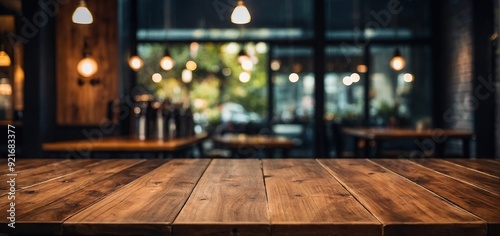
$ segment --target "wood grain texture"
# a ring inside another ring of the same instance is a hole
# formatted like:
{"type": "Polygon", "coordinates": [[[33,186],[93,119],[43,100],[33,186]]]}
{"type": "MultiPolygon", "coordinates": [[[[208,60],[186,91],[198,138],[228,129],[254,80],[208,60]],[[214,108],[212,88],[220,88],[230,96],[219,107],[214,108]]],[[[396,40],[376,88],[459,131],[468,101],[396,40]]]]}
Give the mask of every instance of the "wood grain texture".
{"type": "Polygon", "coordinates": [[[171,224],[188,198],[199,179],[210,162],[208,159],[185,159],[181,160],[173,160],[165,164],[137,179],[123,188],[108,196],[104,199],[72,217],[64,223],[64,232],[68,234],[104,234],[127,235],[156,235],[160,234],[167,235],[171,234],[171,224]]]}
{"type": "Polygon", "coordinates": [[[187,202],[174,222],[173,227],[174,235],[229,235],[233,234],[242,235],[269,235],[269,218],[266,194],[260,160],[254,159],[247,159],[231,160],[214,159],[209,166],[193,191],[187,202]]]}
{"type": "Polygon", "coordinates": [[[490,160],[484,159],[472,159],[474,160],[468,159],[446,159],[446,161],[451,162],[455,164],[467,167],[474,170],[489,174],[493,176],[500,177],[500,162],[495,162],[490,160]]]}
{"type": "Polygon", "coordinates": [[[272,227],[272,235],[382,235],[382,224],[377,220],[315,160],[311,159],[271,160],[263,160],[263,167],[272,227]]]}
{"type": "Polygon", "coordinates": [[[126,137],[114,137],[104,138],[98,141],[81,140],[46,143],[43,144],[43,151],[61,152],[65,152],[69,150],[78,150],[107,151],[133,151],[137,152],[142,151],[176,151],[191,146],[200,142],[207,138],[207,133],[201,133],[191,137],[159,140],[146,140],[142,141],[137,139],[126,137]]]}
{"type": "Polygon", "coordinates": [[[92,12],[94,20],[93,24],[87,25],[74,24],[71,19],[74,12],[80,1],[70,1],[66,4],[60,4],[58,13],[56,15],[56,62],[57,104],[57,124],[62,125],[97,125],[106,118],[107,106],[108,101],[118,98],[118,0],[109,0],[105,1],[87,1],[87,7],[92,12]],[[77,81],[80,76],[76,70],[78,62],[82,59],[85,38],[88,42],[88,48],[91,55],[98,63],[98,70],[94,78],[100,79],[100,84],[92,87],[89,83],[89,79],[84,79],[86,83],[79,87],[77,81]]]}
{"type": "MultiPolygon", "coordinates": [[[[24,188],[47,181],[63,177],[67,175],[77,171],[86,166],[91,164],[95,164],[97,162],[94,160],[66,160],[62,161],[56,161],[52,163],[31,168],[27,169],[20,168],[16,173],[17,173],[16,189],[20,189],[24,188]]],[[[8,180],[9,176],[3,175],[0,177],[0,181],[3,183],[8,180]]],[[[8,186],[0,185],[0,190],[5,190],[8,186]]],[[[49,163],[47,162],[41,162],[44,163],[49,163]]]]}
{"type": "Polygon", "coordinates": [[[486,235],[486,224],[480,219],[412,182],[368,160],[345,160],[319,160],[342,185],[384,225],[384,235],[486,235]]]}
{"type": "MultiPolygon", "coordinates": [[[[117,177],[117,174],[126,169],[145,161],[143,160],[103,160],[87,166],[78,171],[56,180],[33,186],[16,192],[16,212],[16,233],[24,234],[34,232],[40,232],[40,234],[58,234],[62,233],[62,221],[70,215],[61,214],[61,212],[70,213],[75,213],[87,206],[85,203],[89,204],[99,199],[122,186],[123,177],[117,177]],[[101,181],[105,180],[113,175],[114,177],[108,180],[106,185],[100,185],[101,181]],[[54,205],[59,206],[54,209],[54,205]]],[[[0,198],[0,204],[4,213],[9,203],[7,198],[0,198]]],[[[0,232],[6,229],[6,218],[0,219],[0,232]]],[[[129,182],[133,180],[128,179],[129,182]]]]}
{"type": "Polygon", "coordinates": [[[451,164],[445,160],[437,159],[420,159],[414,161],[419,164],[444,174],[461,181],[465,182],[483,189],[500,196],[500,178],[476,171],[466,167],[451,164]]]}
{"type": "MultiPolygon", "coordinates": [[[[419,185],[424,187],[439,195],[488,222],[488,235],[500,235],[500,210],[500,197],[482,189],[475,187],[463,182],[456,180],[445,175],[422,166],[408,160],[372,160],[372,161],[389,169],[414,182],[419,185]]],[[[466,163],[474,163],[479,164],[479,162],[466,161],[466,163]]],[[[481,165],[473,165],[479,167],[481,165]]]]}

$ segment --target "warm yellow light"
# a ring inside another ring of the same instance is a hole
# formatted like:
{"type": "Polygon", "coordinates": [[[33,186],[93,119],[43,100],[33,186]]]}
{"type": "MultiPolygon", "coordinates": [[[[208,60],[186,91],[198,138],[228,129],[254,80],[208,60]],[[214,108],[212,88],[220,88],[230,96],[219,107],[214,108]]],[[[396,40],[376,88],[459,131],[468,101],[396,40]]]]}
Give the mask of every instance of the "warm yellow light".
{"type": "Polygon", "coordinates": [[[294,73],[291,73],[289,76],[289,81],[293,83],[294,83],[298,82],[299,78],[298,74],[294,73]]]}
{"type": "Polygon", "coordinates": [[[165,56],[161,59],[160,64],[161,68],[167,71],[171,70],[173,68],[174,64],[174,63],[173,59],[169,56],[165,56]]]}
{"type": "Polygon", "coordinates": [[[412,74],[408,73],[406,73],[403,75],[403,79],[404,81],[409,83],[413,81],[413,79],[414,79],[412,74]]]}
{"type": "Polygon", "coordinates": [[[191,60],[187,62],[186,63],[186,68],[191,71],[193,71],[197,69],[197,65],[196,62],[195,62],[191,60]]]}
{"type": "Polygon", "coordinates": [[[133,56],[129,58],[129,65],[132,70],[137,71],[143,66],[143,61],[139,56],[135,55],[133,55],[133,56]]]}
{"type": "Polygon", "coordinates": [[[159,83],[162,79],[162,78],[161,74],[157,73],[154,73],[152,76],[152,81],[156,83],[159,83]]]}
{"type": "Polygon", "coordinates": [[[8,79],[7,78],[4,78],[0,79],[0,95],[12,95],[12,86],[10,84],[8,79]]]}
{"type": "Polygon", "coordinates": [[[182,72],[181,78],[182,76],[182,80],[184,83],[188,83],[192,81],[192,71],[188,69],[184,69],[182,72]]]}
{"type": "Polygon", "coordinates": [[[10,66],[11,64],[11,60],[9,56],[6,52],[2,50],[1,52],[0,50],[0,66],[10,66]]]}
{"type": "Polygon", "coordinates": [[[272,60],[271,64],[270,66],[273,71],[278,71],[280,69],[281,65],[279,60],[272,60]]]}
{"type": "Polygon", "coordinates": [[[402,70],[405,66],[406,65],[406,61],[404,59],[401,55],[398,49],[396,49],[394,56],[391,60],[390,63],[391,68],[392,68],[397,71],[398,71],[402,70]]]}
{"type": "Polygon", "coordinates": [[[350,76],[345,76],[342,81],[344,85],[349,86],[353,83],[353,82],[350,76]]]}
{"type": "Polygon", "coordinates": [[[242,67],[245,71],[249,71],[253,69],[254,65],[251,60],[246,60],[244,61],[243,61],[241,65],[242,67]]]}
{"type": "Polygon", "coordinates": [[[239,53],[238,52],[237,61],[240,64],[242,64],[247,61],[251,61],[251,59],[249,55],[243,50],[245,49],[241,49],[239,53]]]}
{"type": "Polygon", "coordinates": [[[74,12],[72,16],[72,20],[74,23],[81,24],[91,24],[93,21],[93,17],[91,13],[87,7],[85,1],[83,0],[81,0],[79,5],[74,12]]]}
{"type": "Polygon", "coordinates": [[[92,58],[90,57],[86,57],[81,60],[80,61],[77,66],[77,70],[80,75],[85,78],[91,77],[96,74],[96,73],[98,69],[98,65],[96,61],[92,58]]]}
{"type": "Polygon", "coordinates": [[[360,73],[366,73],[368,70],[367,66],[363,64],[361,64],[357,66],[357,71],[360,73]]]}
{"type": "Polygon", "coordinates": [[[238,1],[237,5],[233,11],[231,15],[231,22],[235,24],[246,24],[250,22],[251,21],[251,17],[249,12],[245,5],[244,4],[242,0],[238,1]]]}
{"type": "Polygon", "coordinates": [[[247,72],[241,72],[239,76],[239,78],[240,82],[245,83],[249,82],[250,80],[250,74],[247,72]]]}
{"type": "Polygon", "coordinates": [[[350,77],[352,82],[355,83],[359,82],[360,80],[360,75],[356,73],[352,73],[350,77]]]}

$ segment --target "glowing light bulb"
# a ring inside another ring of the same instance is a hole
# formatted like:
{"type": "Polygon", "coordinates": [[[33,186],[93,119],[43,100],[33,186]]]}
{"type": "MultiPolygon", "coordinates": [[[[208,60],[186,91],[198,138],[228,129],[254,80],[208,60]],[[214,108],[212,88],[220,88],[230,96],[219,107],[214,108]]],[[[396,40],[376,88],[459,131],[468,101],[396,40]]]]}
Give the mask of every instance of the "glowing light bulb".
{"type": "Polygon", "coordinates": [[[250,74],[247,72],[241,72],[239,76],[239,78],[240,82],[245,83],[249,82],[250,80],[250,74]]]}
{"type": "Polygon", "coordinates": [[[11,60],[8,54],[3,50],[1,51],[0,52],[0,66],[10,66],[11,64],[11,60]]]}
{"type": "Polygon", "coordinates": [[[162,78],[161,74],[157,73],[154,73],[152,76],[152,81],[156,83],[159,83],[162,79],[162,78]]]}
{"type": "Polygon", "coordinates": [[[195,62],[191,60],[187,62],[186,63],[186,68],[191,71],[193,71],[197,69],[197,65],[196,62],[195,62]]]}
{"type": "Polygon", "coordinates": [[[345,76],[342,81],[344,85],[349,86],[353,83],[353,82],[350,76],[345,76]]]}
{"type": "Polygon", "coordinates": [[[294,83],[298,82],[299,78],[298,74],[294,73],[291,73],[289,76],[289,81],[293,83],[294,83]]]}
{"type": "Polygon", "coordinates": [[[237,5],[233,11],[231,15],[231,22],[235,24],[246,24],[250,22],[251,21],[251,17],[249,12],[245,5],[244,4],[242,0],[238,1],[237,5]]]}
{"type": "Polygon", "coordinates": [[[181,78],[182,76],[182,81],[185,83],[190,83],[192,80],[193,74],[192,76],[192,71],[188,69],[184,69],[182,72],[181,78]]]}
{"type": "Polygon", "coordinates": [[[135,55],[129,58],[129,65],[132,70],[137,71],[143,66],[143,61],[139,56],[135,55]]]}
{"type": "Polygon", "coordinates": [[[352,73],[350,77],[353,83],[359,82],[360,80],[360,75],[356,73],[352,73]]]}
{"type": "Polygon", "coordinates": [[[367,66],[363,64],[361,64],[356,67],[358,68],[356,68],[359,73],[366,73],[368,70],[367,66]]]}
{"type": "Polygon", "coordinates": [[[173,68],[174,64],[174,63],[173,59],[169,56],[165,56],[160,60],[160,64],[161,68],[167,71],[171,70],[173,68]]]}
{"type": "Polygon", "coordinates": [[[399,71],[403,69],[405,67],[406,63],[405,59],[402,57],[398,49],[396,49],[394,56],[391,60],[390,63],[391,68],[392,68],[397,71],[399,71]]]}
{"type": "Polygon", "coordinates": [[[409,83],[413,81],[414,80],[413,75],[409,73],[405,73],[403,76],[403,79],[404,81],[409,83]]]}
{"type": "Polygon", "coordinates": [[[86,57],[81,60],[80,61],[77,66],[77,70],[78,72],[81,76],[86,78],[91,77],[96,74],[96,73],[98,69],[98,65],[96,61],[92,58],[88,57],[86,57]]]}
{"type": "Polygon", "coordinates": [[[93,17],[91,13],[87,7],[85,1],[83,0],[81,1],[80,1],[79,5],[74,12],[72,16],[72,21],[77,24],[89,24],[93,23],[93,17]]]}
{"type": "Polygon", "coordinates": [[[246,60],[244,61],[243,61],[241,65],[242,67],[245,71],[249,71],[253,69],[254,65],[251,60],[246,60]]]}
{"type": "Polygon", "coordinates": [[[280,69],[281,65],[279,60],[272,60],[271,64],[270,65],[271,69],[274,71],[278,71],[280,69]]]}

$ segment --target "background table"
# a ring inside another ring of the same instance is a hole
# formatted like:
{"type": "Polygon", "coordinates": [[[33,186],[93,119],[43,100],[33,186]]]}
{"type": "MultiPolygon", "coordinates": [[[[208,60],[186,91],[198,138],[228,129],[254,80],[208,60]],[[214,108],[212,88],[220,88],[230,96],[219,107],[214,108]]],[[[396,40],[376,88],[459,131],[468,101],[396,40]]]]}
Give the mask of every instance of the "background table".
{"type": "Polygon", "coordinates": [[[444,143],[449,139],[462,139],[462,155],[468,159],[470,156],[470,140],[474,135],[472,132],[459,130],[433,129],[415,130],[417,129],[387,128],[344,128],[343,132],[348,135],[354,137],[355,141],[355,156],[359,157],[357,144],[360,139],[365,141],[364,152],[364,157],[367,158],[371,157],[369,141],[375,141],[376,157],[380,157],[383,141],[393,140],[410,139],[418,140],[429,139],[429,141],[435,145],[435,156],[440,157],[444,157],[444,143]]]}
{"type": "Polygon", "coordinates": [[[16,165],[16,229],[8,229],[5,215],[9,202],[7,196],[7,168],[0,170],[1,178],[0,185],[3,195],[0,199],[1,212],[4,216],[0,218],[0,233],[34,233],[51,235],[56,234],[100,234],[133,235],[155,234],[170,235],[399,235],[500,235],[500,162],[496,160],[451,160],[427,159],[417,160],[317,159],[175,159],[55,160],[37,159],[33,160],[17,160],[16,165]]]}
{"type": "Polygon", "coordinates": [[[62,152],[75,153],[80,151],[89,153],[100,152],[145,152],[168,153],[177,153],[185,150],[195,145],[198,145],[200,152],[204,152],[200,143],[208,137],[207,133],[202,133],[190,137],[158,140],[144,140],[142,141],[135,138],[127,137],[107,137],[100,140],[80,140],[45,143],[43,145],[43,152],[62,152]]]}
{"type": "Polygon", "coordinates": [[[273,157],[275,150],[280,149],[282,150],[283,157],[288,157],[288,151],[296,145],[293,140],[280,136],[258,135],[236,134],[227,134],[220,136],[215,136],[213,139],[215,143],[230,148],[233,155],[240,156],[246,156],[255,157],[260,149],[266,151],[266,157],[273,157]]]}

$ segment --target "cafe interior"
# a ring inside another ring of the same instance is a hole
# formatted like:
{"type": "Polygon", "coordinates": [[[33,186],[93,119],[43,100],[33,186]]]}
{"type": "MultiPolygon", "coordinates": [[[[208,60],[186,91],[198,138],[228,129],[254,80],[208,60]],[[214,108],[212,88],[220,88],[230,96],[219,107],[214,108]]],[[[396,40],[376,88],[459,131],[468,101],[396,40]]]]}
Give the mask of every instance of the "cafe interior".
{"type": "Polygon", "coordinates": [[[500,1],[494,0],[184,0],[0,0],[0,156],[8,162],[0,167],[2,191],[1,233],[17,234],[220,235],[500,235],[500,78],[500,51],[498,35],[500,28],[500,1]],[[12,195],[16,196],[17,209],[11,203],[12,195]]]}

